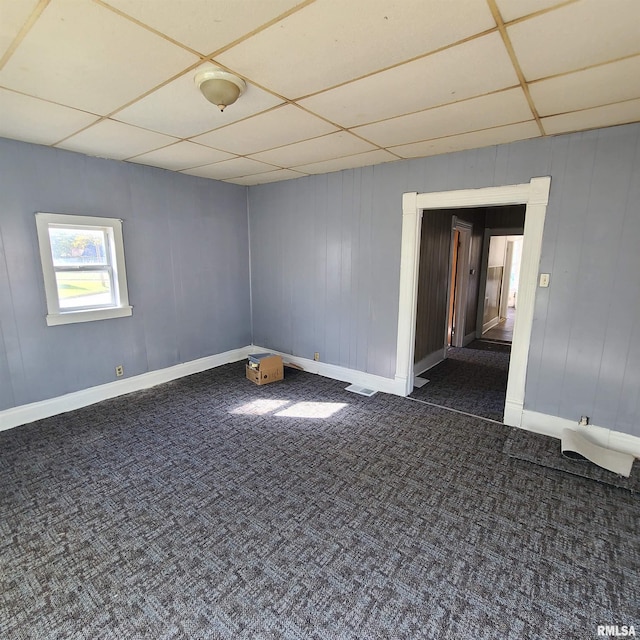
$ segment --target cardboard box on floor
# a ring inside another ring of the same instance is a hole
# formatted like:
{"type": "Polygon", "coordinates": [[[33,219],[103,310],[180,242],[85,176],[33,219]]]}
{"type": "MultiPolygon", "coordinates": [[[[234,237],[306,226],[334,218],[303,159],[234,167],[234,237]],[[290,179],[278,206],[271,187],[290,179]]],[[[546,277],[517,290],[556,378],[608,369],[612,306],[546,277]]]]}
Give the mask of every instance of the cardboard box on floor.
{"type": "Polygon", "coordinates": [[[246,366],[246,377],[257,385],[262,385],[281,380],[284,378],[282,357],[278,355],[266,355],[260,354],[259,361],[251,366],[252,360],[251,355],[248,363],[246,366]]]}

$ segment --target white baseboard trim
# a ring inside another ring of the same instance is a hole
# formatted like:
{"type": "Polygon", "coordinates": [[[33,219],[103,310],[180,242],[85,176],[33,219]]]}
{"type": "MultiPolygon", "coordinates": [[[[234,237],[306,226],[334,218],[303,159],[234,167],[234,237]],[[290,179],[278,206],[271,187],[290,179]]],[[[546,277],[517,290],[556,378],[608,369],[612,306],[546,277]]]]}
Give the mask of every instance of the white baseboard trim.
{"type": "Polygon", "coordinates": [[[640,437],[593,425],[581,426],[574,421],[558,417],[527,410],[523,410],[521,424],[515,425],[527,430],[560,439],[562,432],[565,428],[573,429],[592,442],[608,449],[630,454],[640,459],[640,437]]]}
{"type": "Polygon", "coordinates": [[[306,358],[295,356],[275,350],[253,345],[251,348],[252,352],[266,351],[283,356],[283,362],[289,362],[302,368],[305,372],[316,374],[336,380],[347,382],[391,394],[405,396],[405,385],[400,378],[388,378],[340,366],[316,361],[306,358]]]}
{"type": "MultiPolygon", "coordinates": [[[[298,365],[305,371],[333,379],[359,385],[395,395],[405,396],[407,381],[399,376],[393,379],[296,356],[254,345],[251,345],[181,364],[45,400],[0,411],[0,431],[91,405],[101,401],[144,389],[233,362],[246,359],[250,353],[269,351],[283,356],[284,361],[298,365]]],[[[640,437],[593,425],[583,427],[570,420],[523,409],[522,404],[506,401],[504,423],[560,439],[564,428],[573,429],[596,444],[640,458],[640,437]]]]}
{"type": "Polygon", "coordinates": [[[503,420],[504,424],[511,426],[522,427],[523,405],[521,402],[516,402],[512,401],[507,398],[505,404],[505,408],[503,420]]]}
{"type": "Polygon", "coordinates": [[[466,335],[463,339],[463,346],[465,347],[470,343],[476,339],[476,333],[475,331],[466,335]]]}
{"type": "Polygon", "coordinates": [[[229,363],[245,359],[254,348],[247,346],[154,371],[74,392],[69,394],[0,411],[0,431],[91,405],[101,401],[141,390],[229,363]]]}
{"type": "Polygon", "coordinates": [[[418,362],[414,364],[414,376],[418,376],[446,359],[445,349],[444,348],[431,353],[418,362]]]}
{"type": "Polygon", "coordinates": [[[483,334],[499,324],[500,322],[500,317],[498,316],[490,320],[486,323],[483,324],[482,331],[483,334]]]}

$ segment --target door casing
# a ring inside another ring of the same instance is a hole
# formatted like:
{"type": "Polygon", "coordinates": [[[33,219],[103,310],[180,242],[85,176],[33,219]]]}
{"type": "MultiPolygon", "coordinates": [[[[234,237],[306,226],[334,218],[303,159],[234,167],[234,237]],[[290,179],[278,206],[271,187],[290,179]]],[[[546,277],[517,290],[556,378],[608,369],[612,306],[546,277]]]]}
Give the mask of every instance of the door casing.
{"type": "Polygon", "coordinates": [[[476,189],[423,193],[412,192],[403,194],[403,221],[402,228],[395,382],[403,389],[403,395],[409,395],[413,389],[413,367],[421,222],[423,214],[433,209],[478,207],[485,206],[525,204],[526,209],[520,279],[519,306],[515,324],[508,378],[504,418],[504,424],[521,427],[527,366],[543,232],[551,182],[550,176],[532,178],[528,183],[476,189]]]}

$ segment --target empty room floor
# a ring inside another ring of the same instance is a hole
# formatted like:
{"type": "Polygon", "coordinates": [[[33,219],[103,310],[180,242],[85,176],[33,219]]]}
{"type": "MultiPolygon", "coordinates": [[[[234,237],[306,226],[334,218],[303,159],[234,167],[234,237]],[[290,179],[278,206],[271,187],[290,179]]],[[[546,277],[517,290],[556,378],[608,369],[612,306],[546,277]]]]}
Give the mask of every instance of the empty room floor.
{"type": "Polygon", "coordinates": [[[511,428],[383,393],[368,399],[345,391],[346,384],[289,369],[284,381],[260,387],[244,379],[244,363],[235,363],[147,390],[0,433],[0,637],[13,639],[238,638],[318,639],[415,638],[592,638],[601,624],[637,624],[640,595],[640,502],[630,491],[513,458],[503,452],[511,428]]]}

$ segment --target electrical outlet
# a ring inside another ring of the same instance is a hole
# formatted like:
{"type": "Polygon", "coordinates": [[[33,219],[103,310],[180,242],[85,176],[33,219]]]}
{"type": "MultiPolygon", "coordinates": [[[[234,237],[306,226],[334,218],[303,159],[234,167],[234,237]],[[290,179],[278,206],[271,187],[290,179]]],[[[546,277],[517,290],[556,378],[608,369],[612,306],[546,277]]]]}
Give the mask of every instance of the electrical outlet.
{"type": "Polygon", "coordinates": [[[319,352],[315,352],[314,355],[314,359],[315,361],[319,361],[320,360],[320,356],[319,352]]]}
{"type": "Polygon", "coordinates": [[[124,370],[123,365],[119,365],[115,367],[115,372],[117,377],[120,377],[124,375],[124,370]]]}

